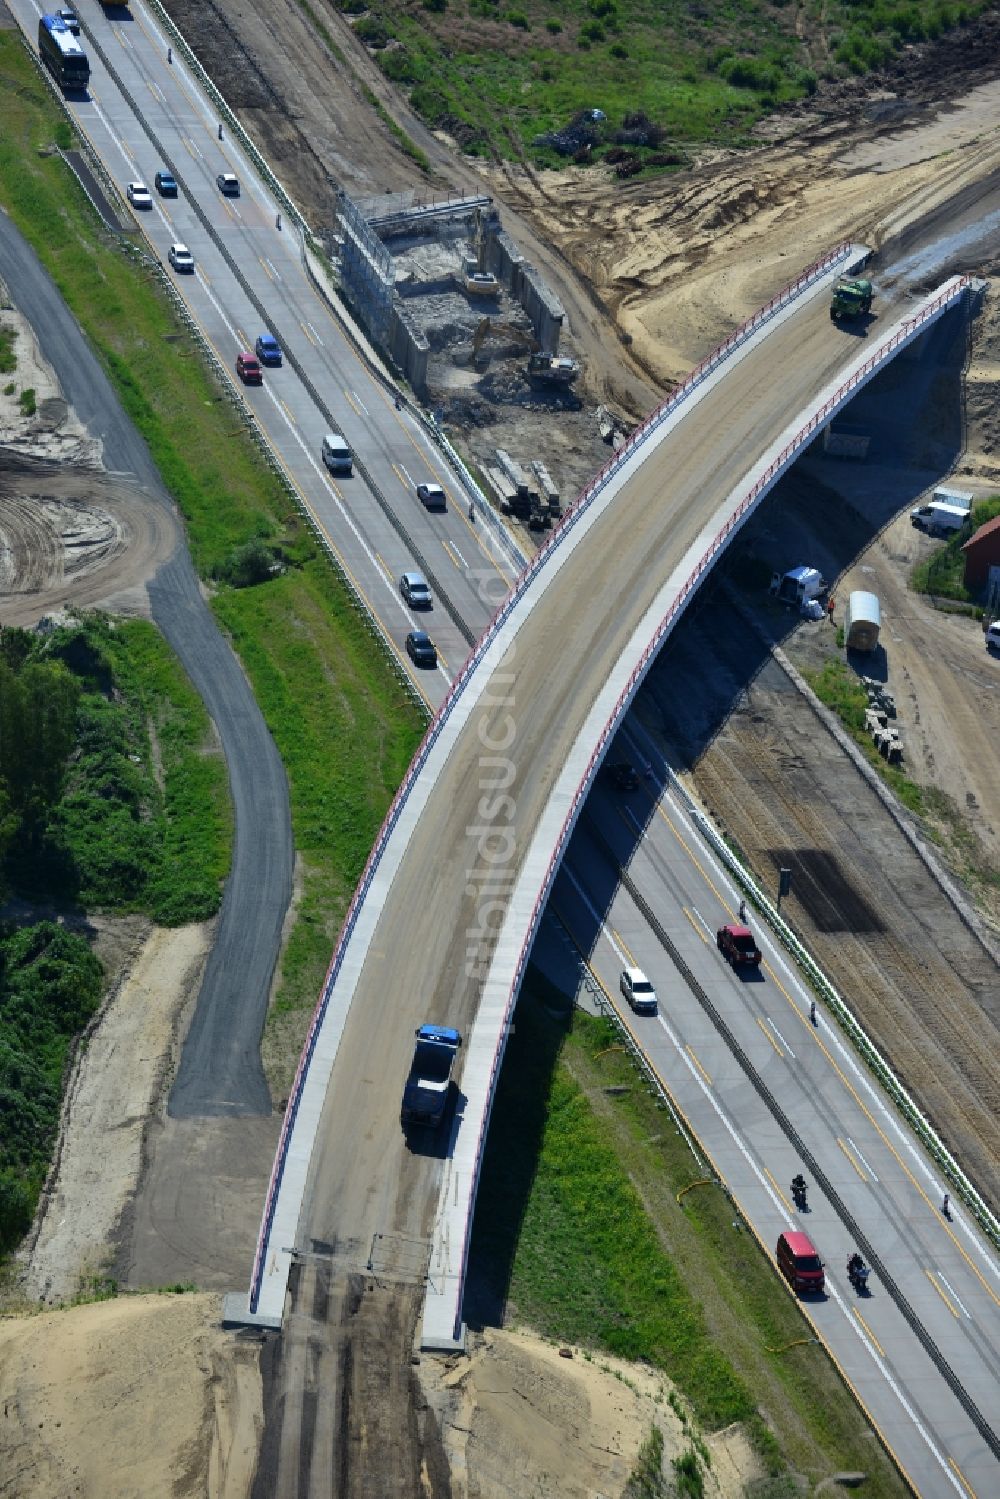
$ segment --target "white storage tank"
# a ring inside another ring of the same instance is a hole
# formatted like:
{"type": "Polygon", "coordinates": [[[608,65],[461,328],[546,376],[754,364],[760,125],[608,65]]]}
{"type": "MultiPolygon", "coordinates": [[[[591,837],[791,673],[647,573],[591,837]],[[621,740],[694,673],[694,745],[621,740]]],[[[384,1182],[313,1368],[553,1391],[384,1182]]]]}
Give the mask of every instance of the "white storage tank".
{"type": "Polygon", "coordinates": [[[856,590],[849,595],[845,625],[845,642],[848,649],[866,652],[874,651],[878,645],[880,628],[880,604],[877,596],[871,592],[856,590]]]}

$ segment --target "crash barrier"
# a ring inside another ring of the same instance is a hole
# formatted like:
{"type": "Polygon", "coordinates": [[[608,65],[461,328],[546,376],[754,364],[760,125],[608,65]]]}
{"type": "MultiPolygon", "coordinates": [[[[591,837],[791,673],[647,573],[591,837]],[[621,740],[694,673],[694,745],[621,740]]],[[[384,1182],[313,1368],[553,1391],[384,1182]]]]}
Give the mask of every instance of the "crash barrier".
{"type": "Polygon", "coordinates": [[[1000,1249],[1000,1223],[891,1068],[841,995],[706,815],[682,788],[678,788],[688,807],[689,813],[707,841],[764,918],[783,946],[806,976],[877,1081],[885,1091],[986,1236],[1000,1249]]]}
{"type": "MultiPolygon", "coordinates": [[[[360,911],[406,800],[443,728],[489,648],[538,573],[568,537],[605,486],[650,435],[687,400],[735,349],[817,280],[841,261],[864,259],[864,247],[844,243],[810,266],[711,353],[676,391],[640,425],[582,493],[580,499],[526,567],[459,672],[432,721],[386,815],[348,909],[306,1037],[286,1108],[266,1196],[252,1271],[249,1298],[250,1313],[257,1313],[270,1236],[289,1148],[317,1040],[360,911]]],[[[634,695],[663,637],[676,619],[676,605],[637,667],[626,693],[634,695]]],[[[471,1200],[475,1200],[484,1133],[503,1050],[505,1025],[491,1075],[477,1153],[477,1165],[471,1200]]],[[[570,811],[573,823],[611,733],[606,728],[570,811]]],[[[711,551],[710,557],[683,589],[677,606],[682,607],[730,535],[728,530],[711,551]]],[[[529,939],[518,963],[508,1009],[512,1009],[530,943],[529,939]]],[[[472,1214],[470,1210],[463,1249],[461,1278],[463,1286],[472,1214]]],[[[537,903],[530,923],[533,934],[541,910],[537,903]]],[[[560,857],[567,838],[564,834],[554,859],[560,857]]],[[[545,882],[546,894],[553,869],[551,864],[545,882]]]]}
{"type": "Polygon", "coordinates": [[[474,1177],[469,1192],[456,1301],[453,1309],[452,1338],[460,1338],[461,1313],[475,1203],[489,1117],[517,995],[545,903],[584,802],[608,746],[619,727],[666,636],[671,632],[689,601],[730,540],[816,432],[838,410],[847,403],[898,350],[919,336],[965,294],[970,280],[966,277],[955,277],[927,301],[869,356],[805,423],[749,489],[681,589],[634,668],[602,732],[574,796],[536,898],[504,1008],[475,1151],[474,1177]]]}
{"type": "Polygon", "coordinates": [[[310,241],[315,240],[312,232],[300,211],[246,131],[231,108],[198,59],[185,37],[159,0],[143,0],[147,7],[155,16],[161,28],[170,38],[174,48],[195,77],[200,88],[211,101],[219,115],[220,120],[237,140],[242,151],[249,158],[275,198],[289,218],[310,241]]]}

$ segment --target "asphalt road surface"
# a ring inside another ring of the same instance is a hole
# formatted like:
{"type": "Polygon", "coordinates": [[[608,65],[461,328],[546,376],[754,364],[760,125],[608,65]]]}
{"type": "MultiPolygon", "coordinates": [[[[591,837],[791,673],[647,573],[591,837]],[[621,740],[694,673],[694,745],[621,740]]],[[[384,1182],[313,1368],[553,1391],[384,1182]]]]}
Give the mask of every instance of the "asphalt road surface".
{"type": "MultiPolygon", "coordinates": [[[[204,977],[197,1008],[170,1101],[170,1112],[180,1115],[261,1114],[270,1112],[270,1099],[259,1056],[259,1043],[284,915],[290,898],[293,850],[288,794],[283,766],[245,676],[205,602],[184,540],[148,585],[152,615],[200,693],[217,728],[227,764],[235,817],[233,860],[220,914],[217,937],[204,977]]],[[[131,478],[152,506],[177,514],[144,442],[123,411],[102,368],[47,273],[6,215],[0,215],[0,271],[82,423],[103,442],[107,469],[131,478]]]]}

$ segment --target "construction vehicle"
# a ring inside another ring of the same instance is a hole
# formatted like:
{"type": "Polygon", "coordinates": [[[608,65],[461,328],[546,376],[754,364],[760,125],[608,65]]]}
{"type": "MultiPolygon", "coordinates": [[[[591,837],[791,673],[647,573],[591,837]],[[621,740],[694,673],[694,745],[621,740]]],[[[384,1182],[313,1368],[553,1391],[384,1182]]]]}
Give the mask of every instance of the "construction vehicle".
{"type": "Polygon", "coordinates": [[[534,352],[529,355],[528,364],[528,375],[530,384],[537,389],[567,389],[579,377],[580,369],[576,361],[549,355],[541,352],[534,352]]]}
{"type": "Polygon", "coordinates": [[[540,346],[532,334],[510,323],[493,320],[485,316],[478,325],[473,338],[473,361],[477,364],[488,363],[489,353],[484,351],[484,346],[489,339],[500,341],[506,340],[527,348],[533,353],[538,352],[540,346]]]}
{"type": "Polygon", "coordinates": [[[490,272],[481,269],[476,259],[469,257],[465,262],[462,277],[462,286],[468,295],[480,297],[497,297],[499,290],[499,284],[496,277],[490,272]]]}
{"type": "Polygon", "coordinates": [[[870,313],[873,297],[873,288],[870,280],[859,278],[840,278],[833,288],[830,312],[831,319],[835,321],[842,319],[851,320],[866,316],[870,313]]]}

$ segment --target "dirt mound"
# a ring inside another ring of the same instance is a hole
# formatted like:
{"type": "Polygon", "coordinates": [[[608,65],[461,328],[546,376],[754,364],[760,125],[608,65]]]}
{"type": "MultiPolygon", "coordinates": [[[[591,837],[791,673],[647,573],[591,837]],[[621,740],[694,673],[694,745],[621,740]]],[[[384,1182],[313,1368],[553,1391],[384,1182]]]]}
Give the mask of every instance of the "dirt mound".
{"type": "Polygon", "coordinates": [[[4,1475],[4,1493],[14,1499],[64,1499],[69,1493],[87,1499],[193,1499],[208,1492],[223,1499],[245,1494],[255,1458],[261,1411],[257,1345],[237,1342],[218,1330],[220,1307],[216,1297],[163,1295],[119,1299],[0,1323],[0,1382],[4,1391],[3,1421],[0,1425],[0,1470],[4,1475]]]}

